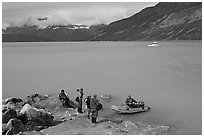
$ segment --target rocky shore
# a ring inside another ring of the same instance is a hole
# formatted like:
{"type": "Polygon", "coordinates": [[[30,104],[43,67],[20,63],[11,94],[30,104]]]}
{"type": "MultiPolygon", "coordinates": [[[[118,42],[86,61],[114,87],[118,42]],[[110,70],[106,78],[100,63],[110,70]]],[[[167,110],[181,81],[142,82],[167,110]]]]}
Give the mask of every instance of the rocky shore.
{"type": "Polygon", "coordinates": [[[87,135],[105,135],[128,134],[145,134],[149,135],[154,134],[164,134],[169,131],[169,126],[149,125],[141,123],[135,123],[116,118],[100,117],[97,118],[97,124],[92,124],[90,119],[87,118],[87,113],[85,107],[83,106],[85,113],[81,114],[77,114],[77,110],[70,108],[66,108],[62,107],[62,102],[59,100],[58,95],[50,95],[52,96],[35,94],[29,96],[24,99],[10,98],[2,100],[2,135],[11,135],[15,134],[26,135],[82,135],[80,134],[87,135]]]}

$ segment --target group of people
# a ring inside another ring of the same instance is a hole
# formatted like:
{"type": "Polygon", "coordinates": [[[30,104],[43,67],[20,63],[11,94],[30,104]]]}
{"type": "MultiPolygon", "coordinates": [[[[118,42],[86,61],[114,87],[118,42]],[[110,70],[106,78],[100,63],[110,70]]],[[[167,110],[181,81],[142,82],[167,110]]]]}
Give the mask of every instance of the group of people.
{"type": "MultiPolygon", "coordinates": [[[[88,112],[88,119],[90,119],[90,115],[92,119],[92,123],[96,123],[96,120],[98,115],[98,111],[102,108],[102,104],[98,102],[97,95],[93,95],[93,97],[91,97],[90,95],[86,97],[84,101],[86,104],[88,112]]],[[[72,104],[69,103],[71,102],[68,96],[64,91],[62,88],[60,95],[59,93],[59,98],[62,102],[63,107],[71,107],[75,109],[72,104]]],[[[78,103],[76,107],[77,107],[77,112],[79,113],[83,113],[82,109],[83,95],[84,95],[83,88],[79,88],[81,89],[77,89],[77,92],[79,92],[79,96],[76,97],[75,101],[78,103]]]]}
{"type": "MultiPolygon", "coordinates": [[[[100,104],[97,98],[97,95],[93,95],[93,97],[92,98],[89,94],[84,100],[84,101],[86,104],[88,112],[88,119],[90,119],[90,115],[92,119],[92,123],[96,123],[96,120],[98,115],[98,111],[103,107],[101,103],[100,104]]],[[[79,88],[81,89],[77,89],[77,92],[79,92],[79,94],[76,98],[75,101],[78,103],[77,106],[74,106],[72,102],[69,98],[67,94],[65,93],[63,89],[62,88],[60,95],[59,93],[59,98],[62,102],[63,107],[68,107],[77,108],[77,113],[83,113],[82,108],[83,99],[84,91],[83,93],[83,88],[79,88]]],[[[139,102],[134,99],[129,95],[126,100],[125,102],[128,107],[133,108],[137,108],[139,107],[144,108],[144,103],[140,101],[139,102]]]]}

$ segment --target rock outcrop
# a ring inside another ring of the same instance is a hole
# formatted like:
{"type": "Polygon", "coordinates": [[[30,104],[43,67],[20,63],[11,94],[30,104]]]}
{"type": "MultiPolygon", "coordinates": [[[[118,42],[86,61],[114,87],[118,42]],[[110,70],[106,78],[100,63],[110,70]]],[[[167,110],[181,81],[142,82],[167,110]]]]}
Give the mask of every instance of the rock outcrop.
{"type": "Polygon", "coordinates": [[[17,134],[20,132],[37,130],[41,130],[55,124],[54,120],[53,122],[54,117],[51,113],[46,110],[41,108],[39,109],[34,106],[36,102],[37,103],[40,103],[38,102],[44,101],[50,97],[48,95],[42,96],[44,95],[35,94],[30,96],[29,100],[28,97],[23,101],[22,99],[14,98],[8,98],[3,100],[2,103],[2,134],[6,134],[10,135],[13,134],[17,134]]]}
{"type": "Polygon", "coordinates": [[[42,109],[38,109],[29,105],[30,104],[25,104],[23,108],[21,109],[20,114],[26,114],[29,120],[35,122],[40,124],[38,125],[48,126],[52,125],[53,119],[54,118],[51,113],[46,111],[47,110],[42,109]]]}
{"type": "Polygon", "coordinates": [[[5,112],[2,113],[2,123],[6,123],[12,118],[16,118],[17,117],[17,113],[16,110],[12,109],[9,109],[5,111],[4,109],[5,112]]]}
{"type": "Polygon", "coordinates": [[[6,134],[9,135],[18,134],[20,132],[24,132],[25,131],[25,127],[21,120],[15,118],[11,118],[13,119],[10,119],[6,126],[7,132],[6,134]]]}
{"type": "MultiPolygon", "coordinates": [[[[164,134],[170,130],[169,126],[152,125],[142,124],[124,120],[113,116],[98,116],[97,120],[97,124],[92,124],[90,119],[87,118],[87,111],[84,105],[82,110],[86,112],[78,115],[76,110],[71,108],[61,107],[62,103],[57,95],[53,95],[43,100],[39,100],[34,97],[35,102],[28,104],[24,102],[20,110],[16,111],[15,109],[6,108],[2,110],[3,115],[2,132],[3,135],[11,135],[15,134],[24,135],[77,135],[81,134],[86,135],[118,135],[143,134],[147,135],[156,134],[164,134]]],[[[103,113],[102,109],[99,114],[103,113]]],[[[15,103],[14,106],[19,103],[15,103]]],[[[106,99],[102,101],[107,101],[106,99]]]]}

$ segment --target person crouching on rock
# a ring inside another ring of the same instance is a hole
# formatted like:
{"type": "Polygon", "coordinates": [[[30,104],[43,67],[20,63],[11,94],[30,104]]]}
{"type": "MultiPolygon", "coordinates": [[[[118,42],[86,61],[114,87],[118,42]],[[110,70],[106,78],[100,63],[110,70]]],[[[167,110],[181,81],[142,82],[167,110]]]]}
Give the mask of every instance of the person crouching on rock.
{"type": "Polygon", "coordinates": [[[86,96],[88,97],[84,100],[87,106],[88,114],[88,119],[90,119],[90,104],[91,96],[86,96]]]}
{"type": "Polygon", "coordinates": [[[99,103],[98,98],[97,100],[97,95],[93,95],[93,98],[91,98],[90,103],[90,111],[92,119],[92,123],[96,123],[96,121],[98,114],[97,106],[99,103]]]}
{"type": "Polygon", "coordinates": [[[76,89],[78,90],[76,91],[80,93],[79,97],[76,98],[79,98],[75,100],[78,102],[78,110],[77,108],[78,113],[83,113],[82,110],[82,104],[83,96],[84,92],[83,94],[83,88],[79,89],[76,89]]]}
{"type": "Polygon", "coordinates": [[[60,95],[59,93],[59,98],[62,102],[63,107],[65,107],[69,105],[67,104],[69,99],[68,95],[65,93],[63,89],[62,88],[60,95]]]}

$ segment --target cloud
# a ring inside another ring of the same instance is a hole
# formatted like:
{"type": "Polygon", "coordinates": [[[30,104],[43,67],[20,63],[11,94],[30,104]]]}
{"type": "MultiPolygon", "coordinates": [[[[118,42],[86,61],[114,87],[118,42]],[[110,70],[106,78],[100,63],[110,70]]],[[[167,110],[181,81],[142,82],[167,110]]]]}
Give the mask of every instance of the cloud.
{"type": "Polygon", "coordinates": [[[35,25],[43,27],[43,26],[54,25],[78,24],[85,24],[89,25],[96,24],[105,23],[107,24],[117,20],[131,16],[145,7],[154,5],[157,3],[141,3],[135,2],[131,3],[129,2],[125,3],[107,2],[106,3],[102,2],[94,2],[96,3],[88,2],[75,2],[77,3],[71,2],[27,2],[29,3],[23,2],[19,2],[15,3],[9,2],[10,3],[3,2],[2,11],[2,19],[3,23],[12,26],[35,25]],[[44,17],[48,17],[48,21],[39,21],[38,18],[42,18],[44,17]]]}

